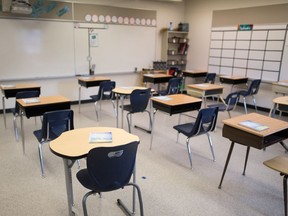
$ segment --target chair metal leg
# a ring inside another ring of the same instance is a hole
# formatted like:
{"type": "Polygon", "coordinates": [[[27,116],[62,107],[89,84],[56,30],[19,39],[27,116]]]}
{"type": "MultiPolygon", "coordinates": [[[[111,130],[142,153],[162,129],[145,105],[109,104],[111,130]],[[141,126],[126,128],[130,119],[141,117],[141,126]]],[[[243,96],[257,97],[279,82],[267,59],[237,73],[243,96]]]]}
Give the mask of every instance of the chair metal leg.
{"type": "Polygon", "coordinates": [[[243,97],[243,100],[245,112],[247,115],[247,110],[246,99],[247,98],[243,97]]]}
{"type": "Polygon", "coordinates": [[[129,115],[132,115],[129,113],[127,113],[126,118],[127,118],[128,126],[129,133],[131,133],[131,128],[129,119],[129,115]]]}
{"type": "Polygon", "coordinates": [[[115,101],[113,100],[111,100],[113,107],[114,115],[116,116],[117,115],[116,110],[115,101]]]}
{"type": "Polygon", "coordinates": [[[177,134],[177,138],[176,143],[178,143],[179,139],[179,131],[177,134]]]}
{"type": "MultiPolygon", "coordinates": [[[[134,186],[132,187],[136,188],[138,196],[139,204],[140,212],[140,216],[144,216],[144,212],[143,203],[140,187],[137,184],[133,183],[128,183],[127,186],[134,186]]],[[[117,201],[118,205],[121,205],[121,200],[118,199],[117,201]]],[[[130,213],[129,210],[125,209],[127,210],[124,211],[130,213]]],[[[121,206],[122,208],[126,208],[125,206],[121,206]]]]}
{"type": "Polygon", "coordinates": [[[256,113],[257,111],[256,99],[254,95],[252,95],[253,99],[254,106],[255,108],[256,113]]]}
{"type": "Polygon", "coordinates": [[[189,137],[188,139],[187,137],[186,142],[188,153],[189,159],[191,168],[192,170],[192,154],[191,149],[189,145],[189,137]]]}
{"type": "Polygon", "coordinates": [[[89,195],[90,197],[91,194],[95,194],[95,192],[93,191],[88,191],[90,192],[86,193],[82,199],[82,204],[84,216],[88,216],[87,210],[86,201],[89,195]]]}
{"type": "Polygon", "coordinates": [[[14,116],[13,119],[13,124],[15,136],[16,141],[18,142],[19,138],[17,124],[16,119],[17,121],[17,116],[14,116]]]}
{"type": "Polygon", "coordinates": [[[99,121],[98,111],[98,107],[97,102],[99,101],[97,101],[93,104],[95,105],[95,109],[97,121],[99,121]]]}
{"type": "Polygon", "coordinates": [[[38,145],[39,153],[39,157],[40,161],[41,171],[42,177],[45,177],[44,172],[44,164],[43,157],[42,144],[44,143],[39,143],[38,145]]]}
{"type": "Polygon", "coordinates": [[[210,147],[213,159],[214,163],[216,161],[214,151],[212,142],[211,137],[209,133],[206,133],[206,135],[207,135],[210,147]]]}

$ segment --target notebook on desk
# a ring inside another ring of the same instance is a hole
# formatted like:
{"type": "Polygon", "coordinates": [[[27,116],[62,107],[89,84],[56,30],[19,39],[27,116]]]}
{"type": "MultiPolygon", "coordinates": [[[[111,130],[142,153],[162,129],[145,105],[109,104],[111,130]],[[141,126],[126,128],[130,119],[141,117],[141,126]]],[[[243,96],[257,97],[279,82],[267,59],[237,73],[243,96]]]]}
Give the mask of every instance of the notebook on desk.
{"type": "Polygon", "coordinates": [[[25,104],[35,103],[39,103],[40,102],[39,98],[25,98],[27,99],[22,99],[25,104]]]}
{"type": "Polygon", "coordinates": [[[246,121],[239,122],[240,125],[257,131],[262,131],[267,129],[270,128],[266,125],[261,124],[250,120],[246,120],[246,121]]]}
{"type": "Polygon", "coordinates": [[[112,142],[112,132],[91,132],[89,136],[89,143],[99,143],[108,142],[112,142]]]}

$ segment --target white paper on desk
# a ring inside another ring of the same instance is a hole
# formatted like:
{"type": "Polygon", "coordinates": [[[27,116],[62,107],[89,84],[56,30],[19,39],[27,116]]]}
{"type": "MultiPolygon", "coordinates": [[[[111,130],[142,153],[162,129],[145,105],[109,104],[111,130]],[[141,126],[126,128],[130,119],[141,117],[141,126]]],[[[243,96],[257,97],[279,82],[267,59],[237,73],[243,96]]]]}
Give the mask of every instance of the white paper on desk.
{"type": "Polygon", "coordinates": [[[27,99],[22,99],[25,104],[36,103],[40,102],[39,98],[25,98],[27,99]]]}
{"type": "Polygon", "coordinates": [[[209,87],[209,85],[207,84],[195,84],[196,86],[203,87],[209,87]]]}
{"type": "Polygon", "coordinates": [[[249,120],[245,120],[247,121],[239,122],[240,126],[241,125],[257,131],[262,131],[268,129],[269,127],[265,125],[249,120]]]}
{"type": "Polygon", "coordinates": [[[112,132],[91,132],[89,136],[89,138],[88,142],[91,143],[99,143],[108,142],[112,142],[112,132]]]}
{"type": "Polygon", "coordinates": [[[158,96],[153,98],[159,99],[164,101],[168,101],[173,99],[167,96],[158,96]]]}

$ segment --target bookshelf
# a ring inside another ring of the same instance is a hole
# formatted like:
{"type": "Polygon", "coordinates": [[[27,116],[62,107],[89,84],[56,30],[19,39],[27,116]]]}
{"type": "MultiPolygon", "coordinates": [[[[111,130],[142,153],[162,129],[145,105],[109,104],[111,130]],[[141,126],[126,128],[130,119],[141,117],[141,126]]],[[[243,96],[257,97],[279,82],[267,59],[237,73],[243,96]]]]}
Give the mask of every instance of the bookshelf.
{"type": "Polygon", "coordinates": [[[162,61],[166,61],[167,67],[167,69],[172,68],[170,67],[176,68],[180,70],[185,70],[187,62],[187,56],[189,44],[188,43],[188,32],[179,31],[175,31],[163,30],[162,35],[162,46],[161,55],[162,61]]]}

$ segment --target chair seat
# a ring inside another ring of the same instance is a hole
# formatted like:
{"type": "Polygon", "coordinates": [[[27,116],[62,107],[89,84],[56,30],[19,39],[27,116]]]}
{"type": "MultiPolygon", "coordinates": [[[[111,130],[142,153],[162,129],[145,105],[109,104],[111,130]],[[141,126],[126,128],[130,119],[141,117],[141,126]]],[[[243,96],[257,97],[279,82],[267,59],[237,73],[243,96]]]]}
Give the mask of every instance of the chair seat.
{"type": "Polygon", "coordinates": [[[244,97],[248,96],[249,94],[249,92],[245,90],[241,90],[243,91],[239,91],[239,95],[243,96],[244,97]]]}
{"type": "MultiPolygon", "coordinates": [[[[91,95],[90,97],[93,101],[97,101],[100,100],[100,96],[98,95],[91,95]]],[[[112,96],[108,95],[103,94],[102,97],[101,101],[102,100],[111,100],[111,97],[112,96]]]]}
{"type": "MultiPolygon", "coordinates": [[[[208,107],[213,108],[218,107],[218,111],[225,111],[226,109],[226,105],[222,103],[216,103],[218,104],[214,104],[208,105],[208,107]]],[[[233,109],[233,106],[232,107],[233,109]]]]}
{"type": "MultiPolygon", "coordinates": [[[[39,130],[33,132],[33,133],[40,144],[42,141],[42,130],[41,129],[39,130]]],[[[50,132],[49,137],[50,139],[48,140],[51,140],[56,139],[59,135],[54,134],[56,133],[50,132]]]]}
{"type": "Polygon", "coordinates": [[[78,171],[76,175],[77,178],[82,185],[86,188],[97,192],[96,188],[94,186],[93,182],[92,182],[87,169],[83,169],[79,171],[78,171]]]}
{"type": "MultiPolygon", "coordinates": [[[[181,133],[190,138],[191,130],[191,128],[193,128],[195,124],[194,122],[192,123],[188,123],[174,126],[173,128],[177,130],[180,134],[181,133]]],[[[208,128],[203,126],[203,129],[202,127],[197,135],[201,135],[202,134],[207,132],[205,130],[208,128]]]]}

